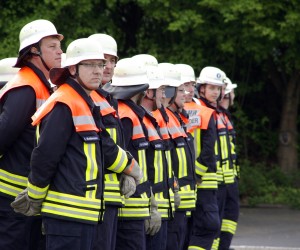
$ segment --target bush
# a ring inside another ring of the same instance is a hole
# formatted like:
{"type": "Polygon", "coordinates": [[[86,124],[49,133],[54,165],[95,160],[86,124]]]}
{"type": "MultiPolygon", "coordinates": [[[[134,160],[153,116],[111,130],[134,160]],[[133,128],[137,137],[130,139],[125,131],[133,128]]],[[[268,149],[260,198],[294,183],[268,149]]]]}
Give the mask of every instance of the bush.
{"type": "Polygon", "coordinates": [[[254,165],[248,161],[244,161],[240,163],[241,165],[241,178],[239,182],[239,186],[241,203],[245,205],[254,206],[261,204],[275,204],[286,205],[292,208],[300,209],[300,185],[299,187],[300,179],[300,171],[288,175],[283,173],[278,166],[267,166],[262,163],[257,163],[254,165]]]}

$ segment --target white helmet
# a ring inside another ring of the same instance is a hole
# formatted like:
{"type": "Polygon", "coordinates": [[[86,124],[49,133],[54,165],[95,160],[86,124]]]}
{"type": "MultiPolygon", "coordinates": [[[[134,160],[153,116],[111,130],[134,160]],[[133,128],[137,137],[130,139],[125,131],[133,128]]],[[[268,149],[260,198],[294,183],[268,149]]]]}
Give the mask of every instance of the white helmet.
{"type": "Polygon", "coordinates": [[[225,90],[225,95],[229,93],[234,89],[237,88],[237,84],[233,84],[229,78],[227,76],[224,80],[225,84],[227,84],[225,90]]]}
{"type": "Polygon", "coordinates": [[[19,68],[15,68],[13,67],[15,64],[17,60],[17,58],[16,57],[13,57],[9,58],[5,58],[1,60],[0,61],[0,81],[1,85],[3,85],[11,79],[19,70],[19,68]]]}
{"type": "Polygon", "coordinates": [[[133,59],[141,61],[141,63],[143,63],[146,67],[151,66],[156,66],[158,65],[158,61],[157,60],[154,56],[147,54],[139,54],[137,55],[136,55],[132,57],[133,59]]]}
{"type": "Polygon", "coordinates": [[[118,58],[117,53],[117,44],[115,40],[112,36],[105,34],[101,33],[97,33],[97,34],[90,35],[89,38],[95,39],[101,45],[103,49],[103,53],[106,54],[114,56],[118,58]]]}
{"type": "Polygon", "coordinates": [[[64,67],[78,64],[79,63],[84,60],[89,60],[98,59],[106,61],[104,57],[103,51],[101,45],[94,40],[93,39],[85,38],[82,38],[72,41],[67,48],[66,54],[66,58],[64,63],[64,67]]]}
{"type": "Polygon", "coordinates": [[[149,81],[149,89],[156,89],[163,85],[164,83],[164,76],[162,70],[157,67],[158,66],[158,62],[156,58],[154,56],[147,54],[139,54],[132,57],[132,58],[140,62],[145,66],[147,70],[147,74],[149,81]]]}
{"type": "Polygon", "coordinates": [[[50,36],[57,36],[60,41],[65,37],[61,34],[58,34],[56,29],[52,22],[51,22],[47,20],[39,19],[41,20],[36,20],[29,23],[24,26],[21,30],[19,36],[20,43],[19,52],[23,49],[30,45],[34,44],[40,41],[42,38],[50,36]]]}
{"type": "Polygon", "coordinates": [[[209,84],[213,85],[222,86],[225,84],[224,80],[226,76],[226,75],[223,71],[218,68],[209,66],[207,66],[201,70],[199,77],[197,80],[198,83],[203,84],[209,84]]]}
{"type": "Polygon", "coordinates": [[[149,80],[147,76],[147,72],[146,68],[140,61],[136,60],[133,58],[125,58],[120,60],[116,66],[113,77],[111,86],[119,86],[121,87],[138,85],[145,84],[149,84],[149,80]]]}
{"type": "Polygon", "coordinates": [[[195,82],[195,75],[194,70],[190,65],[184,64],[175,64],[176,69],[181,72],[181,82],[184,83],[191,82],[195,82]]]}
{"type": "Polygon", "coordinates": [[[177,87],[184,83],[181,82],[181,76],[180,72],[176,69],[175,65],[170,63],[159,63],[158,66],[163,72],[165,80],[165,84],[163,85],[177,87]]]}

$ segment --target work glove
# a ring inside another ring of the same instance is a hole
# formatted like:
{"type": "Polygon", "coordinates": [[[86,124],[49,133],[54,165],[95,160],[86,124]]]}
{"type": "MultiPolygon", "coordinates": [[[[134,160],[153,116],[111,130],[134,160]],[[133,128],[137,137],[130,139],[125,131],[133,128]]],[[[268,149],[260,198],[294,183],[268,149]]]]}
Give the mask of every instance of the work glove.
{"type": "Polygon", "coordinates": [[[160,230],[161,224],[161,215],[158,211],[158,205],[156,201],[152,192],[151,190],[150,206],[150,210],[151,214],[150,215],[150,219],[145,220],[145,230],[146,234],[148,234],[152,236],[156,234],[160,230]]]}
{"type": "Polygon", "coordinates": [[[174,189],[174,201],[175,209],[177,209],[180,205],[181,199],[179,193],[179,189],[180,189],[178,180],[174,175],[173,191],[174,189]]]}
{"type": "Polygon", "coordinates": [[[120,180],[120,184],[121,194],[125,196],[125,198],[128,198],[135,193],[136,189],[136,184],[135,179],[131,176],[125,174],[121,174],[120,180]]]}
{"type": "Polygon", "coordinates": [[[14,210],[16,213],[20,213],[27,216],[33,216],[39,214],[41,210],[43,199],[40,199],[36,200],[29,197],[28,195],[27,188],[20,193],[18,195],[15,199],[11,204],[11,206],[14,210]]]}
{"type": "Polygon", "coordinates": [[[137,162],[128,151],[127,154],[129,163],[125,169],[124,169],[123,173],[127,175],[132,176],[135,180],[137,186],[140,182],[143,176],[143,174],[140,167],[137,162]]]}

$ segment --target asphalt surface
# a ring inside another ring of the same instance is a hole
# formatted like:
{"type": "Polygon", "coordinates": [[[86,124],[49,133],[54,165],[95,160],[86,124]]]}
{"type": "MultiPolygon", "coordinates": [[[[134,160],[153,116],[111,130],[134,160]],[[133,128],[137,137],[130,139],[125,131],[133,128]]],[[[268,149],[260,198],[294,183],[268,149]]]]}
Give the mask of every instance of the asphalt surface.
{"type": "Polygon", "coordinates": [[[235,250],[256,250],[260,249],[269,250],[300,250],[300,210],[294,210],[283,207],[270,207],[248,208],[242,207],[240,211],[240,215],[236,233],[233,239],[231,248],[235,250]]]}

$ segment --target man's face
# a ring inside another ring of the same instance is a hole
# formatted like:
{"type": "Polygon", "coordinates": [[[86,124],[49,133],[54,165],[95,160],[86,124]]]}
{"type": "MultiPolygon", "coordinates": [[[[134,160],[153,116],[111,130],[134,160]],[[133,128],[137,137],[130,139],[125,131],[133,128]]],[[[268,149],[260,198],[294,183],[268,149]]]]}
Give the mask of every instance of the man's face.
{"type": "Polygon", "coordinates": [[[106,65],[103,74],[102,83],[103,85],[107,83],[108,82],[110,82],[114,74],[114,71],[117,61],[116,57],[112,55],[106,54],[104,54],[104,56],[107,61],[106,60],[106,65]]]}
{"type": "Polygon", "coordinates": [[[192,98],[194,97],[195,86],[195,82],[186,82],[185,84],[184,82],[185,90],[190,93],[186,94],[186,102],[192,102],[192,98]]]}
{"type": "Polygon", "coordinates": [[[83,60],[85,61],[81,61],[78,65],[79,65],[78,70],[79,70],[78,74],[86,88],[90,90],[94,90],[98,89],[101,83],[104,69],[104,61],[102,60],[83,60]]]}
{"type": "Polygon", "coordinates": [[[42,39],[40,45],[41,55],[46,64],[49,68],[57,67],[57,68],[61,67],[61,55],[63,52],[61,49],[61,44],[58,38],[54,36],[50,36],[42,39]]]}
{"type": "Polygon", "coordinates": [[[165,96],[165,86],[161,86],[157,89],[156,90],[156,98],[155,96],[156,106],[158,108],[160,108],[164,102],[165,96]]]}

